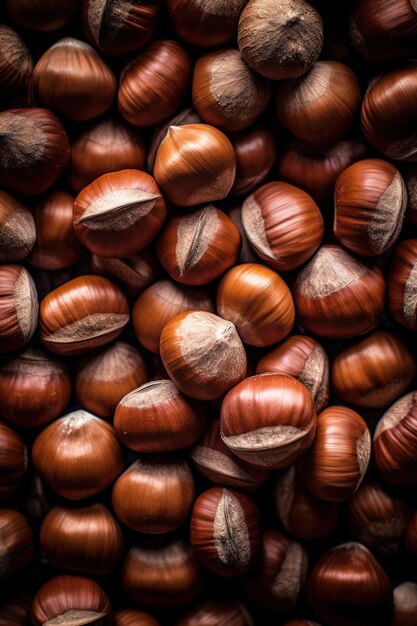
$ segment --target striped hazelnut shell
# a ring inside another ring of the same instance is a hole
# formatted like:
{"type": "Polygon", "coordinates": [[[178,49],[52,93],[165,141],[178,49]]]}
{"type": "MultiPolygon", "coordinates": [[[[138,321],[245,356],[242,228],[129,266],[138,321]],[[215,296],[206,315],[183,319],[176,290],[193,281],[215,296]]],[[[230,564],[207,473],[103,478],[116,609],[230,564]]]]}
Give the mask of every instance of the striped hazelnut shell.
{"type": "Polygon", "coordinates": [[[162,534],[175,530],[185,523],[194,501],[195,493],[194,480],[187,461],[180,457],[168,456],[147,455],[141,457],[130,465],[114,484],[112,494],[112,501],[113,509],[118,519],[129,528],[138,532],[149,534],[162,534]]]}
{"type": "Polygon", "coordinates": [[[86,356],[78,363],[75,380],[75,394],[82,407],[98,416],[109,420],[113,419],[115,408],[125,395],[148,381],[147,367],[140,353],[130,344],[118,341],[96,353],[86,356]]]}
{"type": "Polygon", "coordinates": [[[275,506],[278,519],[286,530],[293,536],[301,540],[312,541],[326,537],[335,529],[339,512],[339,507],[337,503],[325,501],[318,498],[309,491],[301,479],[299,470],[296,465],[291,465],[277,476],[274,494],[275,506]]]}
{"type": "Polygon", "coordinates": [[[220,431],[220,419],[214,419],[209,422],[203,435],[193,447],[191,451],[191,459],[198,470],[202,474],[209,480],[216,485],[238,489],[245,491],[254,491],[260,488],[266,481],[271,474],[268,470],[257,468],[247,463],[232,453],[221,438],[220,431]]]}
{"type": "Polygon", "coordinates": [[[160,339],[162,331],[166,324],[180,313],[190,310],[196,310],[213,312],[214,308],[210,297],[206,290],[184,286],[170,280],[160,280],[149,286],[138,298],[132,310],[132,321],[134,333],[141,344],[148,350],[156,354],[160,353],[160,339]]]}
{"type": "Polygon", "coordinates": [[[192,206],[212,202],[223,199],[228,195],[234,183],[236,172],[236,159],[232,144],[226,136],[220,130],[206,124],[187,124],[182,126],[170,126],[158,149],[153,173],[157,182],[167,199],[175,205],[184,206],[192,206]]]}
{"type": "Polygon", "coordinates": [[[33,626],[42,626],[62,622],[81,624],[91,624],[95,626],[100,626],[106,623],[111,611],[111,605],[109,599],[101,587],[93,580],[83,577],[63,575],[52,578],[39,589],[33,601],[31,614],[33,626]]]}
{"type": "Polygon", "coordinates": [[[338,139],[349,129],[359,108],[361,101],[361,93],[358,79],[350,67],[333,60],[319,60],[304,75],[298,78],[278,83],[276,94],[275,109],[279,120],[283,126],[299,139],[311,143],[317,143],[328,144],[338,139]]]}
{"type": "Polygon", "coordinates": [[[379,482],[364,482],[347,503],[346,520],[348,530],[355,539],[361,542],[374,552],[393,555],[398,554],[410,514],[410,507],[394,493],[386,490],[379,482]]]}
{"type": "Polygon", "coordinates": [[[156,29],[162,3],[161,0],[142,0],[138,3],[134,0],[84,0],[82,4],[82,17],[84,31],[88,39],[106,55],[119,55],[132,52],[145,46],[150,40],[156,29]]]}
{"type": "Polygon", "coordinates": [[[357,490],[365,475],[371,457],[371,437],[368,427],[363,419],[358,413],[347,407],[339,406],[330,406],[320,413],[317,419],[317,426],[316,435],[311,447],[300,463],[301,475],[307,487],[316,497],[332,502],[337,502],[347,499],[357,490]]]}
{"type": "Polygon", "coordinates": [[[154,42],[142,52],[125,67],[121,74],[118,96],[118,109],[123,118],[131,124],[139,126],[152,126],[161,122],[172,116],[180,106],[188,90],[189,83],[191,78],[192,64],[191,58],[183,46],[178,41],[165,39],[154,42]]]}
{"type": "Polygon", "coordinates": [[[240,248],[241,240],[238,229],[230,218],[222,211],[210,204],[192,213],[180,216],[174,216],[169,219],[158,238],[156,247],[159,260],[174,281],[187,285],[204,285],[219,277],[236,262],[240,248]]]}
{"type": "Polygon", "coordinates": [[[252,566],[257,556],[260,546],[260,537],[259,514],[256,504],[247,496],[236,491],[224,488],[215,487],[204,492],[197,498],[192,511],[190,526],[190,539],[196,555],[205,567],[221,576],[233,576],[242,574],[252,566]]]}
{"type": "MultiPolygon", "coordinates": [[[[180,540],[170,540],[154,547],[143,543],[131,547],[123,564],[120,576],[121,585],[123,590],[130,599],[137,603],[160,607],[181,606],[188,603],[201,593],[204,583],[202,571],[198,562],[189,545],[180,540]]],[[[133,626],[138,626],[136,621],[133,626]]]]}
{"type": "Polygon", "coordinates": [[[414,391],[397,400],[384,414],[379,421],[374,432],[373,443],[373,459],[381,478],[387,483],[399,486],[417,485],[417,392],[414,391]]]}
{"type": "Polygon", "coordinates": [[[394,250],[391,258],[387,280],[389,309],[391,314],[398,323],[412,330],[417,330],[417,239],[407,239],[398,244],[394,250]]]}
{"type": "Polygon", "coordinates": [[[268,104],[272,94],[272,83],[252,70],[242,58],[238,50],[234,49],[223,49],[207,53],[198,59],[194,68],[192,91],[193,106],[204,122],[217,127],[226,132],[237,131],[248,127],[256,120],[268,104]]]}
{"type": "Polygon", "coordinates": [[[274,613],[285,613],[293,610],[299,601],[306,582],[308,563],[308,556],[306,550],[296,541],[288,537],[280,531],[267,529],[263,532],[260,556],[254,568],[243,578],[243,588],[251,600],[257,605],[274,613]]]}
{"type": "Polygon", "coordinates": [[[269,265],[276,270],[283,271],[294,269],[309,259],[318,248],[323,237],[324,227],[322,215],[315,201],[304,191],[285,182],[271,182],[262,186],[247,198],[242,205],[242,222],[247,237],[256,254],[269,265]]]}
{"type": "Polygon", "coordinates": [[[308,596],[310,604],[319,618],[326,624],[338,626],[379,626],[385,622],[391,611],[392,605],[392,585],[386,573],[375,557],[366,547],[359,543],[351,542],[337,546],[324,554],[315,566],[308,579],[308,596]]]}
{"type": "Polygon", "coordinates": [[[221,408],[221,435],[224,442],[236,456],[257,467],[272,469],[284,468],[303,455],[313,441],[316,428],[316,410],[310,393],[304,385],[291,376],[270,373],[249,377],[234,387],[223,400],[221,408]]]}
{"type": "Polygon", "coordinates": [[[32,460],[38,474],[54,492],[63,497],[72,500],[80,499],[97,494],[113,482],[125,466],[124,453],[116,437],[112,426],[103,420],[86,411],[80,409],[71,412],[49,425],[37,437],[32,448],[32,460]]]}
{"type": "Polygon", "coordinates": [[[385,253],[395,242],[401,232],[407,203],[407,190],[403,179],[399,171],[391,164],[381,159],[366,159],[355,163],[343,171],[339,176],[335,185],[335,203],[334,232],[338,240],[351,251],[362,256],[376,256],[385,253]]]}
{"type": "Polygon", "coordinates": [[[253,346],[269,346],[283,339],[290,331],[294,323],[295,314],[293,302],[290,290],[282,278],[273,270],[260,264],[241,264],[230,269],[223,277],[219,285],[217,293],[217,312],[223,318],[228,320],[234,324],[243,342],[253,346]]]}
{"type": "Polygon", "coordinates": [[[35,243],[36,235],[35,223],[32,214],[24,204],[6,192],[0,190],[0,263],[11,263],[22,260],[29,254],[35,243]]]}
{"type": "Polygon", "coordinates": [[[41,339],[46,347],[53,352],[60,355],[76,355],[84,353],[108,343],[119,336],[129,319],[129,308],[125,297],[120,289],[108,279],[97,276],[86,275],[75,278],[52,291],[42,300],[40,310],[40,331],[41,339]]]}
{"type": "Polygon", "coordinates": [[[227,321],[212,313],[201,311],[189,311],[180,314],[168,322],[161,333],[160,346],[160,352],[163,363],[170,377],[183,393],[193,398],[201,400],[215,400],[220,398],[246,376],[247,360],[245,350],[233,323],[227,321]]]}
{"type": "Polygon", "coordinates": [[[36,329],[38,321],[38,298],[35,284],[30,274],[23,266],[15,265],[1,265],[0,270],[0,353],[11,352],[19,349],[26,345],[33,335],[36,329]]]}
{"type": "Polygon", "coordinates": [[[321,411],[327,405],[329,396],[329,364],[327,355],[324,349],[318,341],[306,335],[291,335],[277,347],[260,359],[256,369],[256,374],[269,373],[285,374],[298,379],[311,393],[317,411],[321,411]]]}
{"type": "Polygon", "coordinates": [[[294,283],[292,291],[299,324],[311,333],[334,339],[348,338],[364,334],[374,328],[380,320],[383,311],[385,292],[385,282],[381,271],[377,268],[363,264],[340,247],[333,245],[326,245],[321,247],[312,259],[299,273],[294,283]]]}
{"type": "Polygon", "coordinates": [[[4,186],[13,191],[27,195],[36,195],[44,192],[52,186],[64,172],[70,159],[70,147],[65,128],[55,115],[45,108],[27,108],[4,111],[0,113],[0,135],[1,139],[0,162],[0,185],[4,186]]]}
{"type": "Polygon", "coordinates": [[[205,407],[189,400],[183,395],[171,380],[155,380],[144,384],[123,397],[117,405],[114,417],[114,426],[116,434],[121,442],[129,448],[141,453],[152,453],[167,452],[184,448],[194,443],[204,429],[206,413],[205,407]]]}
{"type": "Polygon", "coordinates": [[[333,362],[331,376],[333,389],[342,401],[358,406],[370,408],[386,408],[406,390],[416,374],[417,370],[416,361],[411,351],[404,341],[392,333],[385,331],[376,331],[358,342],[341,350],[336,356],[333,362]]]}
{"type": "Polygon", "coordinates": [[[69,369],[67,364],[55,358],[40,348],[34,348],[30,346],[16,356],[5,358],[0,362],[0,394],[2,398],[2,417],[13,423],[26,428],[37,428],[51,422],[62,414],[69,401],[71,394],[71,382],[69,369]]]}
{"type": "Polygon", "coordinates": [[[109,257],[126,257],[142,250],[153,240],[160,229],[166,217],[166,207],[164,199],[152,176],[138,170],[124,170],[105,174],[94,181],[80,192],[74,202],[74,229],[81,242],[94,254],[109,257]]]}
{"type": "Polygon", "coordinates": [[[117,88],[116,78],[110,68],[91,45],[85,42],[71,37],[66,37],[53,44],[40,58],[33,69],[33,81],[35,90],[44,106],[63,116],[75,121],[84,121],[97,117],[109,109],[115,99],[117,88]]]}

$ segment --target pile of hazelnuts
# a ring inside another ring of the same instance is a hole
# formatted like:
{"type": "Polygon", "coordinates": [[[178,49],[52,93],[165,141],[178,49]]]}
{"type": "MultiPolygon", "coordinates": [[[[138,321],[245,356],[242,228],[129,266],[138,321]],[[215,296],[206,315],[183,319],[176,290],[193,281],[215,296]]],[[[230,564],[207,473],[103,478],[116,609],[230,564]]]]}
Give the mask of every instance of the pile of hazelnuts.
{"type": "Polygon", "coordinates": [[[417,60],[417,0],[3,0],[0,17],[0,626],[417,626],[417,60]]]}

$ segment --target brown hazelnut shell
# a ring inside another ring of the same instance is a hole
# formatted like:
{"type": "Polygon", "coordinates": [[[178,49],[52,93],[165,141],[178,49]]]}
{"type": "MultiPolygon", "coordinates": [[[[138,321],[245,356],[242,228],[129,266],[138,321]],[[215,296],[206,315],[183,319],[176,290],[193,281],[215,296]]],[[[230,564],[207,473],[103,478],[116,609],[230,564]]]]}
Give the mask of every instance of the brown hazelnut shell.
{"type": "Polygon", "coordinates": [[[38,474],[53,491],[62,497],[72,500],[80,499],[97,494],[113,482],[123,469],[125,465],[124,454],[111,425],[90,413],[80,409],[69,413],[51,424],[38,435],[33,445],[32,458],[34,466],[38,474]]]}
{"type": "Polygon", "coordinates": [[[53,44],[39,59],[33,70],[33,79],[34,87],[42,103],[49,109],[74,121],[85,121],[100,115],[110,108],[115,98],[117,89],[116,79],[112,71],[101,58],[94,48],[85,42],[71,37],[66,37],[53,44]]]}
{"type": "Polygon", "coordinates": [[[202,493],[197,499],[193,508],[190,524],[190,540],[196,555],[205,567],[219,575],[228,577],[241,574],[248,570],[253,565],[260,547],[260,536],[259,515],[256,504],[247,496],[236,491],[224,488],[215,487],[202,493]]]}
{"type": "Polygon", "coordinates": [[[154,175],[165,196],[174,204],[181,206],[192,206],[211,202],[223,199],[228,195],[234,183],[236,171],[236,159],[233,147],[228,138],[219,130],[206,124],[187,124],[183,126],[170,126],[166,135],[159,146],[154,167],[154,175]]]}
{"type": "Polygon", "coordinates": [[[275,80],[294,78],[303,75],[319,56],[323,41],[323,27],[322,20],[318,12],[309,4],[303,0],[250,0],[245,7],[240,16],[238,30],[238,43],[241,54],[250,67],[262,75],[275,80]]]}
{"type": "Polygon", "coordinates": [[[275,469],[286,467],[303,455],[313,441],[316,428],[316,412],[310,392],[297,379],[285,375],[269,373],[249,377],[234,387],[223,400],[221,408],[221,435],[224,442],[235,455],[256,467],[275,469]]]}
{"type": "Polygon", "coordinates": [[[348,338],[364,334],[374,328],[379,321],[383,311],[385,292],[385,282],[382,273],[378,268],[363,264],[340,247],[333,245],[326,245],[321,247],[307,265],[301,270],[296,279],[292,291],[297,316],[300,325],[312,333],[334,339],[348,338]]]}
{"type": "Polygon", "coordinates": [[[285,271],[293,269],[304,263],[312,256],[319,246],[323,237],[324,229],[323,217],[315,201],[304,191],[284,182],[271,182],[260,187],[243,202],[242,209],[242,221],[246,235],[256,254],[265,262],[273,268],[280,271],[285,271]]]}
{"type": "Polygon", "coordinates": [[[53,352],[60,355],[76,355],[84,353],[108,343],[119,336],[129,319],[129,310],[127,301],[121,290],[109,280],[98,276],[85,275],[75,278],[52,291],[42,300],[40,310],[40,331],[41,339],[46,347],[53,352]]]}
{"type": "Polygon", "coordinates": [[[82,577],[65,575],[52,578],[39,589],[33,601],[31,614],[33,626],[43,626],[57,619],[64,620],[78,620],[80,624],[93,624],[98,626],[105,623],[106,619],[111,614],[111,607],[109,599],[100,586],[93,580],[82,577]]]}
{"type": "Polygon", "coordinates": [[[191,285],[204,285],[219,277],[236,262],[240,247],[241,240],[239,231],[231,219],[224,213],[212,205],[208,205],[192,213],[180,216],[173,216],[167,222],[157,240],[156,248],[159,260],[172,279],[182,284],[191,285]]]}
{"type": "Polygon", "coordinates": [[[314,568],[309,578],[308,585],[308,595],[310,603],[320,619],[330,626],[384,626],[389,623],[392,603],[392,586],[384,570],[369,550],[361,544],[353,542],[339,545],[323,555],[314,568]]]}
{"type": "Polygon", "coordinates": [[[203,576],[198,562],[189,546],[181,541],[172,541],[156,547],[141,545],[132,546],[128,553],[121,570],[121,585],[127,596],[137,603],[160,607],[182,606],[194,599],[203,589],[203,576]]]}
{"type": "Polygon", "coordinates": [[[114,484],[112,495],[112,505],[117,518],[128,527],[138,532],[149,534],[162,534],[175,530],[185,523],[191,509],[195,495],[194,480],[187,462],[181,458],[171,457],[159,457],[155,455],[141,457],[130,465],[114,484]]]}
{"type": "Polygon", "coordinates": [[[220,398],[230,389],[245,377],[247,365],[246,352],[233,323],[227,321],[212,313],[201,311],[188,311],[178,315],[167,323],[162,331],[160,341],[160,352],[163,363],[170,377],[183,393],[199,400],[215,400],[220,398]]]}
{"type": "Polygon", "coordinates": [[[142,0],[138,3],[134,0],[82,0],[82,20],[84,31],[88,39],[106,55],[119,55],[128,53],[144,47],[152,37],[156,29],[162,4],[161,0],[142,0]]]}
{"type": "Polygon", "coordinates": [[[369,464],[371,453],[371,437],[368,427],[360,415],[348,407],[338,406],[330,406],[320,413],[317,419],[317,426],[315,438],[310,448],[300,463],[301,474],[304,482],[310,491],[317,497],[330,502],[337,502],[347,499],[357,490],[363,479],[369,464]]]}
{"type": "Polygon", "coordinates": [[[307,387],[313,398],[317,411],[321,411],[327,405],[329,396],[329,364],[327,355],[324,349],[318,341],[306,335],[292,335],[275,348],[260,359],[256,369],[256,374],[271,373],[285,374],[296,378],[307,387]]]}
{"type": "Polygon", "coordinates": [[[227,271],[220,282],[217,292],[217,312],[221,317],[230,321],[234,324],[243,342],[249,345],[258,346],[269,346],[283,339],[290,331],[294,323],[295,313],[291,292],[282,278],[274,271],[260,264],[240,264],[227,271]]]}
{"type": "Polygon", "coordinates": [[[128,64],[122,72],[118,94],[118,109],[123,118],[133,125],[142,126],[151,126],[159,123],[173,115],[181,104],[186,94],[191,77],[192,65],[191,59],[187,51],[176,40],[160,40],[153,43],[136,58],[128,64]]]}
{"type": "Polygon", "coordinates": [[[268,104],[272,94],[272,83],[252,70],[242,58],[238,50],[232,49],[223,49],[208,53],[199,58],[194,67],[192,90],[193,106],[204,122],[211,124],[226,132],[237,131],[248,127],[256,120],[268,104]]]}
{"type": "Polygon", "coordinates": [[[71,394],[71,382],[69,369],[66,363],[58,360],[39,348],[28,347],[18,355],[3,359],[0,364],[0,394],[2,398],[1,416],[13,423],[26,428],[37,428],[52,421],[62,414],[69,401],[71,394]]]}
{"type": "Polygon", "coordinates": [[[29,108],[4,111],[0,113],[0,184],[18,193],[29,195],[39,194],[50,188],[64,172],[68,164],[70,156],[70,145],[64,127],[54,114],[44,108],[29,108]]]}

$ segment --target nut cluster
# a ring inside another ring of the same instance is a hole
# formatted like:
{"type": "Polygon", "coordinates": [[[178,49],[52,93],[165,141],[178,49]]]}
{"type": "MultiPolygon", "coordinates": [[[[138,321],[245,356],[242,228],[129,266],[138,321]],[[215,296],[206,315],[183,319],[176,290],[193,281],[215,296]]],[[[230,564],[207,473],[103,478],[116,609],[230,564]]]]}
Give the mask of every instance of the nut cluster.
{"type": "Polygon", "coordinates": [[[0,626],[417,626],[417,60],[417,0],[3,0],[0,7],[0,582],[0,626]]]}

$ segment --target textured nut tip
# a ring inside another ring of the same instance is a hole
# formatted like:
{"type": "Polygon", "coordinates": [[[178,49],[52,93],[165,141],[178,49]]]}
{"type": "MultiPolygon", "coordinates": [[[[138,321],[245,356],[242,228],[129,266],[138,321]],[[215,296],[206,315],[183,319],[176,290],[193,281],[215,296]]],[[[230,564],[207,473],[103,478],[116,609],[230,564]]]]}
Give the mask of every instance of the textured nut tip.
{"type": "Polygon", "coordinates": [[[33,347],[29,347],[21,354],[15,358],[9,359],[4,363],[1,363],[1,370],[25,375],[29,374],[36,377],[42,377],[53,374],[62,374],[65,370],[65,366],[60,362],[47,355],[41,350],[33,347]]]}
{"type": "Polygon", "coordinates": [[[36,230],[33,217],[29,210],[25,209],[19,202],[2,192],[0,192],[0,213],[2,209],[1,206],[4,203],[6,210],[5,220],[0,225],[0,261],[7,262],[17,261],[26,257],[32,249],[36,239],[36,230]]]}
{"type": "Polygon", "coordinates": [[[358,535],[358,539],[364,543],[371,546],[377,543],[380,551],[389,554],[394,554],[398,551],[402,535],[403,535],[407,522],[405,517],[392,518],[376,521],[375,521],[367,525],[358,535]]]}
{"type": "Polygon", "coordinates": [[[79,376],[84,380],[92,380],[96,379],[106,382],[111,382],[124,377],[133,372],[142,364],[142,360],[133,347],[125,343],[121,342],[115,344],[108,349],[104,354],[100,354],[86,363],[79,372],[79,376]]]}
{"type": "Polygon", "coordinates": [[[169,380],[158,380],[156,381],[151,381],[134,390],[125,396],[120,402],[120,406],[139,409],[155,407],[166,402],[179,395],[179,391],[173,382],[169,380]]]}
{"type": "Polygon", "coordinates": [[[257,202],[254,195],[252,193],[244,202],[242,206],[241,215],[242,222],[245,233],[251,245],[260,253],[267,257],[276,260],[280,260],[271,249],[266,234],[265,226],[261,207],[257,202]]]}
{"type": "Polygon", "coordinates": [[[69,413],[58,420],[63,428],[63,436],[74,436],[81,433],[84,428],[90,423],[96,421],[102,423],[102,420],[91,413],[82,409],[77,410],[69,413]]]}
{"type": "Polygon", "coordinates": [[[302,295],[316,299],[325,298],[359,280],[366,273],[367,268],[342,249],[338,247],[328,247],[324,246],[317,252],[313,258],[300,273],[297,279],[297,289],[302,295]]]}
{"type": "Polygon", "coordinates": [[[0,540],[0,581],[4,581],[8,578],[10,571],[10,563],[9,552],[5,544],[0,540]]]}
{"type": "Polygon", "coordinates": [[[177,461],[164,462],[161,460],[157,462],[143,458],[136,461],[127,469],[125,473],[135,471],[133,472],[140,471],[142,475],[146,475],[150,477],[156,476],[160,477],[177,475],[187,480],[192,480],[191,472],[186,461],[176,460],[177,461]]]}
{"type": "Polygon", "coordinates": [[[87,316],[77,321],[67,325],[50,334],[43,336],[44,343],[65,344],[70,344],[76,342],[88,341],[122,329],[128,321],[129,316],[125,314],[105,313],[95,313],[87,316]]]}
{"type": "Polygon", "coordinates": [[[182,276],[196,265],[197,265],[207,251],[209,247],[217,228],[218,220],[216,209],[212,206],[208,206],[188,216],[183,217],[178,223],[176,248],[175,250],[177,266],[182,276]]]}
{"type": "Polygon", "coordinates": [[[180,345],[181,355],[185,362],[203,379],[207,377],[211,380],[215,378],[223,379],[227,377],[231,379],[238,379],[246,369],[246,354],[234,324],[210,313],[204,312],[193,312],[186,316],[181,323],[181,334],[186,340],[182,341],[180,345]]]}
{"type": "Polygon", "coordinates": [[[325,95],[329,88],[333,74],[333,67],[327,63],[319,61],[313,65],[311,69],[300,79],[291,83],[287,83],[285,94],[287,99],[285,106],[291,114],[297,114],[309,108],[313,105],[325,95]]]}
{"type": "Polygon", "coordinates": [[[232,16],[239,16],[245,5],[248,0],[193,0],[193,4],[200,9],[210,15],[214,15],[227,17],[232,16]]]}
{"type": "Polygon", "coordinates": [[[276,484],[275,491],[275,499],[279,516],[280,519],[285,528],[288,528],[290,514],[294,500],[295,492],[294,486],[295,484],[295,477],[296,473],[295,466],[290,466],[280,477],[276,484]]]}
{"type": "Polygon", "coordinates": [[[400,174],[396,173],[389,185],[381,196],[369,221],[368,232],[370,246],[375,254],[381,254],[391,246],[397,239],[401,231],[407,204],[407,192],[405,184],[400,174]]]}
{"type": "Polygon", "coordinates": [[[191,555],[190,549],[180,541],[176,541],[161,549],[143,548],[136,546],[131,548],[132,553],[136,555],[143,562],[149,564],[153,564],[158,567],[165,566],[173,566],[182,563],[184,559],[191,555]]]}
{"type": "Polygon", "coordinates": [[[19,327],[25,342],[31,338],[35,331],[37,326],[39,305],[36,288],[33,280],[29,273],[23,268],[15,282],[14,291],[14,301],[19,327]]]}
{"type": "MultiPolygon", "coordinates": [[[[91,230],[126,230],[151,212],[157,201],[161,199],[161,195],[156,194],[144,191],[140,189],[121,189],[111,191],[103,195],[101,195],[91,202],[80,218],[73,223],[76,225],[86,224],[91,230]]],[[[75,200],[75,206],[79,202],[75,200]]]]}
{"type": "MultiPolygon", "coordinates": [[[[210,70],[208,74],[208,88],[213,100],[221,109],[222,116],[226,121],[224,125],[230,130],[235,130],[253,121],[254,114],[261,112],[268,102],[271,92],[271,88],[268,82],[248,66],[242,58],[238,50],[231,49],[218,52],[210,63],[210,70]]],[[[198,101],[195,106],[198,110],[198,101]]]]}
{"type": "Polygon", "coordinates": [[[102,31],[108,31],[114,38],[128,19],[131,8],[136,3],[128,0],[112,0],[112,3],[105,0],[89,0],[88,4],[87,19],[88,26],[95,42],[100,45],[102,38],[102,31]]]}
{"type": "Polygon", "coordinates": [[[72,52],[71,48],[81,50],[88,52],[92,52],[96,55],[94,48],[87,43],[81,40],[74,38],[70,37],[66,37],[61,39],[51,46],[48,51],[63,47],[67,51],[72,52]]]}
{"type": "Polygon", "coordinates": [[[356,487],[356,489],[359,487],[365,475],[367,468],[369,464],[371,453],[371,438],[370,431],[366,428],[362,436],[357,440],[356,445],[356,452],[360,474],[360,478],[356,487]]]}
{"type": "Polygon", "coordinates": [[[94,626],[98,626],[104,623],[104,619],[108,613],[78,609],[71,609],[73,610],[66,611],[50,620],[44,622],[43,626],[82,626],[90,624],[94,624],[94,626]]]}
{"type": "Polygon", "coordinates": [[[385,147],[384,152],[385,155],[394,160],[406,160],[415,161],[417,157],[417,133],[411,133],[407,135],[407,136],[392,142],[385,147]]]}
{"type": "Polygon", "coordinates": [[[21,168],[26,170],[41,159],[47,144],[47,138],[40,124],[27,115],[16,115],[7,111],[0,113],[0,166],[6,169],[17,169],[21,168]]]}
{"type": "Polygon", "coordinates": [[[265,76],[273,79],[294,78],[304,74],[316,59],[321,51],[323,39],[323,24],[319,13],[307,3],[302,0],[254,0],[246,6],[241,15],[239,22],[238,42],[240,52],[249,65],[258,70],[265,76]]]}
{"type": "Polygon", "coordinates": [[[272,466],[283,462],[299,449],[307,432],[292,426],[272,426],[257,429],[253,431],[238,435],[225,436],[221,434],[223,441],[229,448],[234,453],[241,458],[257,466],[268,468],[272,466]]]}
{"type": "Polygon", "coordinates": [[[410,326],[415,326],[417,321],[417,263],[415,263],[411,270],[404,286],[403,309],[404,318],[410,326]]]}
{"type": "Polygon", "coordinates": [[[385,431],[395,428],[403,419],[407,417],[410,412],[417,401],[417,394],[413,392],[401,398],[396,402],[392,406],[380,419],[376,427],[374,434],[374,441],[385,431]]]}
{"type": "Polygon", "coordinates": [[[292,542],[288,547],[285,557],[278,575],[274,579],[272,585],[272,592],[277,598],[286,600],[293,606],[295,606],[306,576],[308,562],[306,552],[299,543],[292,542]]]}
{"type": "Polygon", "coordinates": [[[22,76],[29,73],[32,68],[32,61],[25,44],[24,40],[11,28],[2,24],[0,28],[1,50],[2,54],[8,63],[19,72],[20,72],[22,76]]]}
{"type": "Polygon", "coordinates": [[[240,467],[229,457],[223,453],[207,446],[199,445],[194,447],[191,456],[196,465],[203,468],[217,480],[221,480],[221,475],[227,476],[229,482],[233,482],[238,486],[245,484],[249,486],[253,484],[253,480],[250,474],[240,467]]]}
{"type": "Polygon", "coordinates": [[[235,567],[243,571],[247,568],[251,559],[251,548],[248,530],[244,511],[238,499],[229,491],[225,489],[217,504],[213,525],[214,542],[219,560],[226,565],[235,567]]]}
{"type": "Polygon", "coordinates": [[[302,371],[298,378],[301,383],[305,385],[312,395],[317,411],[320,411],[327,404],[329,392],[329,364],[327,356],[321,345],[317,344],[306,360],[302,371]]]}
{"type": "Polygon", "coordinates": [[[349,541],[351,542],[346,542],[338,545],[331,549],[334,550],[350,550],[359,549],[366,553],[369,553],[369,551],[364,545],[359,542],[353,541],[349,541]]]}
{"type": "Polygon", "coordinates": [[[397,586],[394,590],[394,607],[403,610],[410,611],[414,611],[414,614],[417,615],[417,584],[409,581],[407,581],[397,586]]]}

